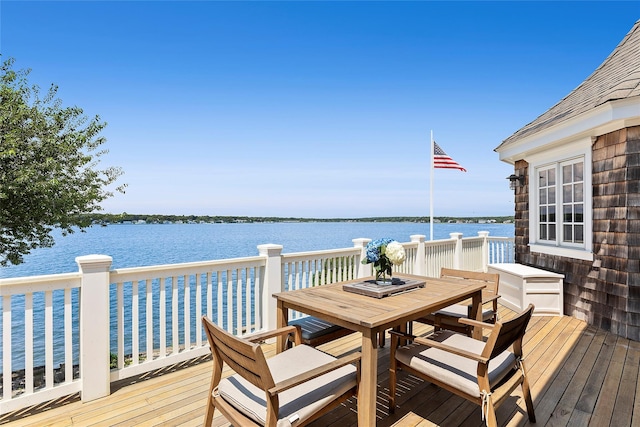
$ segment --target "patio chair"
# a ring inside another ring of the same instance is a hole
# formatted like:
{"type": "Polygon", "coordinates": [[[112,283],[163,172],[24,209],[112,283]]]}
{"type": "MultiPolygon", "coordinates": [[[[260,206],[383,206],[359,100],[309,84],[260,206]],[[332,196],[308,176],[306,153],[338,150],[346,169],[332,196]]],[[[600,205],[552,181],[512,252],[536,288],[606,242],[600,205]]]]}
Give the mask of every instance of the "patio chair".
{"type": "Polygon", "coordinates": [[[493,325],[461,317],[460,322],[473,326],[490,329],[491,332],[486,342],[449,331],[441,331],[427,338],[392,332],[390,351],[390,388],[389,407],[392,413],[395,409],[396,379],[397,371],[401,369],[413,374],[481,406],[483,419],[489,427],[497,426],[495,410],[520,384],[530,422],[535,423],[535,416],[522,353],[522,341],[534,308],[532,303],[528,308],[513,319],[503,323],[499,320],[493,325]],[[412,344],[398,347],[399,340],[412,340],[412,344]]]}
{"type": "MultiPolygon", "coordinates": [[[[482,322],[496,323],[498,312],[498,300],[500,296],[498,293],[500,274],[487,273],[443,268],[441,268],[441,278],[450,278],[461,279],[485,283],[486,287],[482,292],[482,322]],[[485,308],[487,304],[493,304],[489,307],[485,308]]],[[[434,331],[445,329],[466,334],[471,337],[472,327],[466,324],[460,323],[458,319],[470,317],[472,306],[463,304],[454,304],[422,318],[416,320],[417,322],[429,324],[434,326],[434,331]]]]}
{"type": "Polygon", "coordinates": [[[314,347],[351,334],[355,332],[345,328],[331,323],[313,316],[308,316],[289,321],[288,324],[295,326],[300,326],[302,343],[314,347]]]}
{"type": "Polygon", "coordinates": [[[203,315],[202,319],[213,357],[213,370],[206,411],[205,426],[211,426],[215,409],[219,410],[231,424],[240,426],[249,425],[259,425],[272,427],[283,425],[305,425],[332,409],[350,397],[356,395],[359,376],[360,353],[355,353],[338,359],[301,343],[300,327],[288,326],[269,332],[256,334],[246,338],[239,338],[222,329],[203,315]],[[259,343],[265,340],[294,333],[296,346],[270,358],[266,359],[259,343]],[[222,370],[225,363],[236,373],[222,379],[222,370]]]}

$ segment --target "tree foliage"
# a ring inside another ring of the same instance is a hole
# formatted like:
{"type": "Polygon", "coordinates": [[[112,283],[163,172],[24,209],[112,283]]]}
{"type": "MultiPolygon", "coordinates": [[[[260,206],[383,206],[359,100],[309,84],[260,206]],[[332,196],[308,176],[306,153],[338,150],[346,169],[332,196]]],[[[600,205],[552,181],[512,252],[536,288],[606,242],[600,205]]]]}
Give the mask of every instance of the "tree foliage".
{"type": "Polygon", "coordinates": [[[100,147],[107,141],[100,133],[106,125],[98,116],[90,119],[83,114],[83,110],[77,107],[63,107],[57,96],[57,86],[52,85],[42,97],[39,87],[28,83],[29,70],[13,70],[13,59],[2,62],[0,77],[0,266],[22,263],[25,254],[38,247],[51,247],[54,242],[51,232],[56,228],[60,228],[64,234],[73,233],[75,229],[83,229],[91,224],[85,214],[101,210],[100,203],[113,195],[113,191],[124,192],[124,184],[110,192],[109,188],[123,172],[119,167],[108,167],[100,169],[99,158],[108,152],[100,147]]]}

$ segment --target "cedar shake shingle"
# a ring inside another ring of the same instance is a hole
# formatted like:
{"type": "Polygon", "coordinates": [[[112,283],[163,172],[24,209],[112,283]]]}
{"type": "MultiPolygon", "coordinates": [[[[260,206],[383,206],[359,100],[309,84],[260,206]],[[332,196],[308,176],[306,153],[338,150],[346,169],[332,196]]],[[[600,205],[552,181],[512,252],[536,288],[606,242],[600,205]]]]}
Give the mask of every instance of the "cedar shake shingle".
{"type": "Polygon", "coordinates": [[[590,111],[595,108],[607,102],[636,97],[640,97],[640,19],[615,49],[591,75],[574,90],[550,109],[506,139],[495,150],[499,150],[521,139],[590,111]]]}

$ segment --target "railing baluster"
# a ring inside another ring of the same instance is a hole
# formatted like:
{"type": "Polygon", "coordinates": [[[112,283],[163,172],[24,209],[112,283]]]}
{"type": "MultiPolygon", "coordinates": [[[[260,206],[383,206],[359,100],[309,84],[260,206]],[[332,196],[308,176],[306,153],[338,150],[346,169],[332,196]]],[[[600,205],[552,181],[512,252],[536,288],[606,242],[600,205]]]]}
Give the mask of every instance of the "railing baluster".
{"type": "Polygon", "coordinates": [[[212,280],[213,280],[212,272],[208,271],[206,274],[206,278],[207,282],[206,287],[206,314],[209,319],[213,319],[213,309],[212,311],[213,303],[213,284],[212,280]]]}
{"type": "MultiPolygon", "coordinates": [[[[25,310],[24,308],[25,318],[24,317],[25,325],[25,343],[25,392],[27,393],[33,393],[34,387],[34,375],[33,371],[34,367],[33,346],[34,336],[33,305],[33,293],[27,293],[24,298],[25,310]]],[[[6,375],[10,377],[12,375],[6,375]]]]}
{"type": "Polygon", "coordinates": [[[191,290],[190,284],[191,276],[187,275],[183,275],[183,300],[184,308],[183,319],[184,341],[184,351],[191,349],[191,317],[190,288],[191,290]]]}
{"type": "Polygon", "coordinates": [[[64,336],[65,348],[64,346],[65,354],[65,384],[73,381],[73,331],[72,327],[73,323],[72,289],[64,289],[64,336]]]}
{"type": "Polygon", "coordinates": [[[172,344],[171,342],[172,349],[171,354],[175,355],[179,353],[179,326],[178,294],[178,276],[173,276],[172,279],[172,344]]]}
{"type": "Polygon", "coordinates": [[[217,285],[217,323],[221,328],[223,325],[223,293],[222,276],[220,271],[216,271],[217,285]]]}
{"type": "Polygon", "coordinates": [[[146,360],[153,360],[153,338],[154,334],[153,321],[153,289],[152,291],[153,284],[153,280],[145,280],[144,282],[146,290],[146,311],[145,315],[146,319],[146,360]]]}
{"type": "Polygon", "coordinates": [[[139,364],[139,295],[139,283],[136,281],[131,282],[132,290],[132,304],[131,302],[132,320],[131,325],[132,331],[131,335],[132,339],[132,365],[135,366],[139,364]]]}
{"type": "Polygon", "coordinates": [[[167,327],[166,322],[167,318],[166,301],[166,278],[164,277],[160,279],[159,292],[159,357],[162,358],[166,357],[167,353],[166,340],[166,329],[167,327]]]}
{"type": "Polygon", "coordinates": [[[52,388],[54,384],[53,355],[53,292],[49,290],[44,293],[45,301],[45,380],[46,388],[52,388]]]}
{"type": "Polygon", "coordinates": [[[3,400],[8,400],[12,399],[12,375],[8,374],[12,372],[12,349],[11,345],[12,331],[12,318],[11,303],[12,297],[9,295],[6,296],[2,296],[3,304],[3,373],[8,373],[3,375],[3,400]]]}
{"type": "Polygon", "coordinates": [[[246,333],[243,328],[243,324],[242,320],[243,316],[242,291],[242,278],[240,269],[235,269],[236,279],[236,286],[235,290],[236,298],[236,335],[242,335],[246,333]]]}
{"type": "MultiPolygon", "coordinates": [[[[196,297],[195,301],[196,305],[195,312],[195,330],[194,330],[196,346],[199,347],[202,345],[202,334],[200,318],[203,312],[202,307],[202,286],[203,274],[195,274],[196,288],[196,297]]],[[[206,274],[205,277],[206,280],[206,274]]]]}
{"type": "Polygon", "coordinates": [[[120,281],[117,285],[117,353],[117,365],[118,369],[123,369],[125,365],[124,356],[125,351],[124,346],[124,283],[120,281]]]}
{"type": "Polygon", "coordinates": [[[247,268],[244,268],[243,270],[245,277],[245,295],[246,293],[245,302],[245,321],[247,329],[247,333],[253,332],[253,326],[251,316],[251,301],[252,303],[251,294],[251,287],[250,289],[251,282],[249,272],[247,268]]]}
{"type": "Polygon", "coordinates": [[[226,306],[227,314],[227,326],[226,330],[233,334],[233,283],[231,269],[226,271],[227,282],[226,286],[227,292],[227,308],[226,306]]]}

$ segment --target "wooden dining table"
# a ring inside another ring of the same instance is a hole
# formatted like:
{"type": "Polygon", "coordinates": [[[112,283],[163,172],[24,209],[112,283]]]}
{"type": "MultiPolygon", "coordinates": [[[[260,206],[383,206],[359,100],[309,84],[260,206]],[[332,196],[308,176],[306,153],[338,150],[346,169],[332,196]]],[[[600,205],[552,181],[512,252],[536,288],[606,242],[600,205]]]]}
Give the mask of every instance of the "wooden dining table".
{"type": "MultiPolygon", "coordinates": [[[[481,306],[483,284],[462,279],[442,278],[433,278],[395,273],[394,277],[405,282],[424,282],[424,286],[401,292],[380,298],[347,291],[344,286],[371,282],[372,277],[272,294],[277,300],[277,327],[287,326],[288,320],[288,311],[293,310],[311,315],[343,327],[362,333],[361,356],[361,377],[358,389],[358,426],[376,426],[377,363],[377,336],[389,329],[403,325],[448,306],[472,298],[471,317],[481,321],[481,306]]],[[[277,350],[281,352],[284,348],[283,339],[277,341],[277,350]]],[[[473,330],[474,337],[480,339],[483,331],[473,330]]]]}

